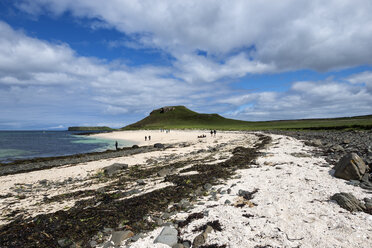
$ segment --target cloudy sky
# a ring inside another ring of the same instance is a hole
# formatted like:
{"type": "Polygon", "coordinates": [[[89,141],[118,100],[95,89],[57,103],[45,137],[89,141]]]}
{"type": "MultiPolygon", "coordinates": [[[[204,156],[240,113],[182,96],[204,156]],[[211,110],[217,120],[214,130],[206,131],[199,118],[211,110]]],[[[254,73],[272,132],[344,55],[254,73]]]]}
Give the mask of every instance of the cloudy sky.
{"type": "Polygon", "coordinates": [[[183,105],[195,111],[206,113],[217,113],[230,118],[248,120],[264,120],[333,117],[372,114],[372,2],[368,0],[283,0],[279,1],[245,0],[104,0],[0,0],[0,130],[11,129],[52,129],[65,128],[72,125],[107,125],[113,127],[121,127],[143,118],[153,109],[170,105],[183,105]]]}

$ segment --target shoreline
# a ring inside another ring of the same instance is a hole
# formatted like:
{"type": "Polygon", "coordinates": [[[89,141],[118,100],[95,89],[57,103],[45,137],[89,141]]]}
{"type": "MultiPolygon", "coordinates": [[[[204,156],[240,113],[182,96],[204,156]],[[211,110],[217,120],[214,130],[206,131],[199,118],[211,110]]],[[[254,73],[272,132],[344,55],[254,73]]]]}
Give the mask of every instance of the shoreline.
{"type": "MultiPolygon", "coordinates": [[[[299,245],[310,247],[318,244],[327,247],[344,244],[355,247],[369,247],[372,241],[365,238],[372,230],[367,223],[372,223],[372,216],[359,212],[352,214],[330,201],[331,195],[340,191],[353,192],[358,199],[371,196],[368,190],[350,185],[346,181],[332,177],[332,163],[325,161],[323,148],[306,145],[310,136],[301,140],[283,135],[262,133],[218,132],[217,137],[197,138],[198,132],[173,131],[178,140],[188,134],[190,139],[168,145],[166,149],[158,149],[128,156],[105,159],[0,177],[2,191],[0,208],[3,212],[0,229],[4,236],[3,247],[20,246],[28,247],[27,236],[42,240],[39,247],[59,247],[62,242],[80,246],[102,247],[111,243],[110,238],[116,231],[133,232],[135,236],[121,243],[122,247],[166,247],[161,244],[154,244],[154,240],[166,225],[178,229],[179,239],[192,242],[199,233],[195,230],[204,224],[219,221],[222,230],[213,230],[208,236],[207,245],[227,245],[233,247],[249,247],[271,245],[282,247],[299,245]],[[127,164],[128,168],[111,175],[106,174],[105,169],[116,163],[127,164]],[[239,197],[241,190],[251,192],[252,200],[240,202],[239,197]],[[201,216],[195,220],[191,219],[189,223],[179,224],[190,216],[201,216]],[[44,230],[46,236],[34,230],[44,230]]],[[[360,142],[351,141],[346,149],[354,149],[360,142]]],[[[140,137],[148,131],[140,131],[136,136],[140,137]]],[[[327,138],[331,144],[332,135],[327,138]]]]}

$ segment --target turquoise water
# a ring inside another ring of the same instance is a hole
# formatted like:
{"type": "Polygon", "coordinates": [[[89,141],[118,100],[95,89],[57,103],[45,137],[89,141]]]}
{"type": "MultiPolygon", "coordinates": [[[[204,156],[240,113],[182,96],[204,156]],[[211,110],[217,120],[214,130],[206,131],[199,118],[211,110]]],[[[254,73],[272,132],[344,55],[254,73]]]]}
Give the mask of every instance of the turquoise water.
{"type": "MultiPolygon", "coordinates": [[[[80,132],[62,131],[0,131],[0,162],[5,163],[20,159],[26,159],[38,157],[43,157],[60,156],[91,152],[102,151],[109,149],[115,149],[115,140],[103,139],[89,136],[75,135],[80,132]]],[[[119,143],[119,147],[130,146],[134,144],[133,142],[120,140],[119,143]]]]}

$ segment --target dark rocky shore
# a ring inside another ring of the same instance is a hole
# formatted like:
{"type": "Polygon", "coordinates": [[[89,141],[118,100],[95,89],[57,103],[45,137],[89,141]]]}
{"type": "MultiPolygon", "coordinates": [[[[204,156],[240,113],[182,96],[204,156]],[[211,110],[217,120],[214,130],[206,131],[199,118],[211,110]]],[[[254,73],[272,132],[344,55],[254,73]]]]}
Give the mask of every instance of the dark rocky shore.
{"type": "Polygon", "coordinates": [[[286,135],[297,139],[305,141],[305,144],[317,147],[319,149],[316,153],[316,155],[324,156],[327,161],[332,165],[335,165],[340,159],[340,158],[349,153],[355,153],[359,155],[369,167],[371,172],[372,168],[372,131],[362,131],[358,130],[350,131],[321,130],[317,131],[271,131],[267,133],[286,135]]]}

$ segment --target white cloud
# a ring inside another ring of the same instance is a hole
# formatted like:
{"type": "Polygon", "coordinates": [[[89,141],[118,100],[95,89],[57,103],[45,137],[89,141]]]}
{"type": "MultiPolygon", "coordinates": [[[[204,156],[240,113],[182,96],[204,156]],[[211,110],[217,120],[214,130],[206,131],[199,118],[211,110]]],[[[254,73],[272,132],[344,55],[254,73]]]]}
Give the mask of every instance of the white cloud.
{"type": "MultiPolygon", "coordinates": [[[[220,59],[229,58],[232,52],[244,50],[248,47],[254,47],[254,53],[249,54],[260,66],[269,65],[265,70],[292,70],[306,68],[323,71],[333,69],[349,67],[364,64],[372,64],[372,31],[372,3],[368,0],[340,0],[320,1],[295,0],[269,1],[253,0],[249,1],[241,0],[232,1],[228,0],[215,1],[211,0],[200,1],[196,0],[185,1],[181,0],[158,1],[148,0],[141,1],[129,0],[113,0],[109,1],[87,0],[74,1],[70,0],[26,0],[19,3],[20,9],[36,15],[47,11],[59,15],[67,10],[77,17],[87,17],[102,21],[101,26],[107,25],[127,34],[137,36],[137,40],[148,46],[163,49],[171,53],[174,57],[182,59],[185,54],[189,56],[197,49],[204,50],[220,59]]],[[[255,72],[255,69],[246,69],[242,72],[255,72]]],[[[249,68],[255,64],[248,64],[249,68]]]]}
{"type": "Polygon", "coordinates": [[[303,118],[316,118],[335,117],[352,116],[368,114],[372,113],[372,93],[367,91],[366,87],[326,80],[318,82],[295,82],[290,89],[285,92],[264,92],[247,94],[220,100],[221,102],[233,105],[240,108],[238,110],[229,112],[228,115],[237,118],[248,120],[296,119],[303,118]]]}
{"type": "Polygon", "coordinates": [[[365,71],[361,73],[354,74],[348,77],[346,80],[354,84],[365,84],[367,89],[372,93],[372,72],[370,71],[365,71]]]}

